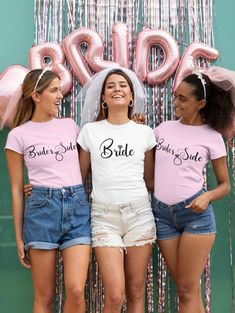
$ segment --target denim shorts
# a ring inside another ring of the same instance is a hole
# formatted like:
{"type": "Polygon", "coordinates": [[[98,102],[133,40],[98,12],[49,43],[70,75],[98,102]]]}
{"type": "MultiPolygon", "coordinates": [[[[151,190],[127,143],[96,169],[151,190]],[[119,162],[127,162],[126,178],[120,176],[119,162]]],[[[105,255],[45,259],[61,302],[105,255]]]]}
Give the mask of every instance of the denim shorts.
{"type": "Polygon", "coordinates": [[[82,244],[87,245],[91,244],[90,225],[90,206],[83,185],[76,186],[59,188],[39,187],[33,186],[30,196],[26,199],[25,204],[23,231],[23,238],[26,252],[29,248],[37,249],[44,249],[49,250],[58,248],[62,250],[69,247],[82,244]]]}
{"type": "Polygon", "coordinates": [[[175,237],[180,236],[184,232],[192,234],[216,234],[216,227],[215,218],[212,205],[210,203],[206,209],[199,213],[194,212],[189,208],[185,207],[195,198],[206,191],[203,189],[191,197],[183,201],[173,205],[168,205],[160,201],[153,197],[153,209],[157,231],[158,240],[164,240],[175,237]]]}
{"type": "Polygon", "coordinates": [[[101,201],[92,201],[91,220],[92,244],[93,247],[102,247],[107,246],[124,248],[134,246],[143,246],[143,245],[155,242],[156,238],[156,231],[154,219],[150,201],[148,197],[135,201],[132,202],[116,204],[100,202],[101,201]]]}

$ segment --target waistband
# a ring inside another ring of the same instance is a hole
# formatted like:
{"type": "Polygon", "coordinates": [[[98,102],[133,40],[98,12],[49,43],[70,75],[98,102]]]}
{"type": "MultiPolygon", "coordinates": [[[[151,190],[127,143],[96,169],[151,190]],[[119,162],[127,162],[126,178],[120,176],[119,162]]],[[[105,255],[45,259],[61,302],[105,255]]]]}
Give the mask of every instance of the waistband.
{"type": "Polygon", "coordinates": [[[84,185],[82,184],[79,185],[69,186],[59,188],[40,186],[32,186],[32,192],[37,193],[44,194],[42,195],[47,195],[50,197],[54,194],[69,194],[73,195],[75,193],[79,191],[84,191],[84,185]]]}
{"type": "Polygon", "coordinates": [[[146,205],[149,205],[151,208],[151,205],[149,197],[143,197],[137,200],[126,202],[117,203],[105,202],[94,199],[92,199],[92,204],[101,206],[102,207],[105,209],[114,210],[120,209],[131,208],[135,209],[140,208],[146,205]]]}
{"type": "Polygon", "coordinates": [[[169,205],[155,198],[159,204],[161,204],[168,207],[182,206],[186,206],[194,199],[201,194],[203,194],[207,190],[203,188],[196,193],[190,197],[185,200],[182,201],[171,205],[169,205]]]}

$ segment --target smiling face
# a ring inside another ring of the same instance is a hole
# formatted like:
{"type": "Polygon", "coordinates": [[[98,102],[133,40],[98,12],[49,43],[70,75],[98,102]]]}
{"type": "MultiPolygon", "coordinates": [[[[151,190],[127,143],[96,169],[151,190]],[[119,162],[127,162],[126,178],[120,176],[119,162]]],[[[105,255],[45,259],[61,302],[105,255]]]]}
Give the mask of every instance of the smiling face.
{"type": "Polygon", "coordinates": [[[197,100],[193,92],[195,87],[183,81],[178,87],[176,90],[174,99],[175,113],[177,117],[181,119],[181,121],[186,123],[187,124],[198,123],[202,122],[202,119],[200,113],[200,109],[204,107],[205,103],[205,100],[197,100]]]}
{"type": "Polygon", "coordinates": [[[63,97],[61,91],[60,81],[57,77],[51,81],[51,82],[48,86],[48,87],[43,90],[42,93],[37,93],[36,91],[34,95],[34,99],[36,106],[35,115],[40,115],[41,118],[48,118],[53,116],[57,116],[58,114],[60,104],[63,97]]]}
{"type": "Polygon", "coordinates": [[[107,102],[108,109],[111,110],[115,108],[119,109],[124,108],[128,111],[128,107],[130,103],[133,98],[132,94],[131,89],[126,79],[122,75],[116,74],[112,74],[107,78],[102,99],[106,104],[107,102]]]}

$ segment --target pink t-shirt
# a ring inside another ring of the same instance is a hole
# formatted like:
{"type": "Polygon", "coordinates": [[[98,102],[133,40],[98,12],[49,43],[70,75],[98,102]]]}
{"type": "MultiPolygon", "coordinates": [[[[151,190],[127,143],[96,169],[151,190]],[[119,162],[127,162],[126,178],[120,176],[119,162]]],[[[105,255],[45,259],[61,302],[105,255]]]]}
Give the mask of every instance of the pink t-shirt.
{"type": "Polygon", "coordinates": [[[180,121],[168,121],[163,123],[154,129],[157,143],[156,147],[155,166],[155,173],[154,194],[157,199],[169,205],[171,205],[182,201],[190,197],[199,191],[204,186],[204,177],[203,172],[207,163],[211,160],[226,156],[226,148],[221,134],[214,130],[209,125],[195,126],[183,125],[180,121]]]}
{"type": "Polygon", "coordinates": [[[68,186],[78,185],[82,183],[76,140],[79,132],[79,128],[73,120],[68,118],[62,118],[60,119],[54,118],[47,122],[35,122],[29,121],[13,129],[9,132],[6,144],[5,149],[9,149],[23,155],[24,161],[27,169],[29,181],[32,185],[58,188],[68,186]]]}

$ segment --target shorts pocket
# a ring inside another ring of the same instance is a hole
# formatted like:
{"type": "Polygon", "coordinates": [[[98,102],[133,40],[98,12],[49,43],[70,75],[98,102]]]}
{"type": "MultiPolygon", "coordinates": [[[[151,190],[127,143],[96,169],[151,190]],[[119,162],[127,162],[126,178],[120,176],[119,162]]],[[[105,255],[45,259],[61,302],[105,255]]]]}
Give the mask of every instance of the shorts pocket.
{"type": "Polygon", "coordinates": [[[91,212],[91,217],[94,218],[102,217],[103,215],[103,211],[102,210],[92,209],[91,212]]]}
{"type": "Polygon", "coordinates": [[[25,206],[26,210],[28,208],[35,208],[33,207],[38,208],[44,206],[48,199],[48,196],[46,195],[40,194],[36,194],[32,193],[25,201],[25,206]]]}
{"type": "Polygon", "coordinates": [[[85,193],[85,190],[84,193],[79,192],[78,194],[78,192],[74,194],[74,200],[80,202],[78,203],[82,206],[89,206],[89,203],[87,197],[85,193]]]}

